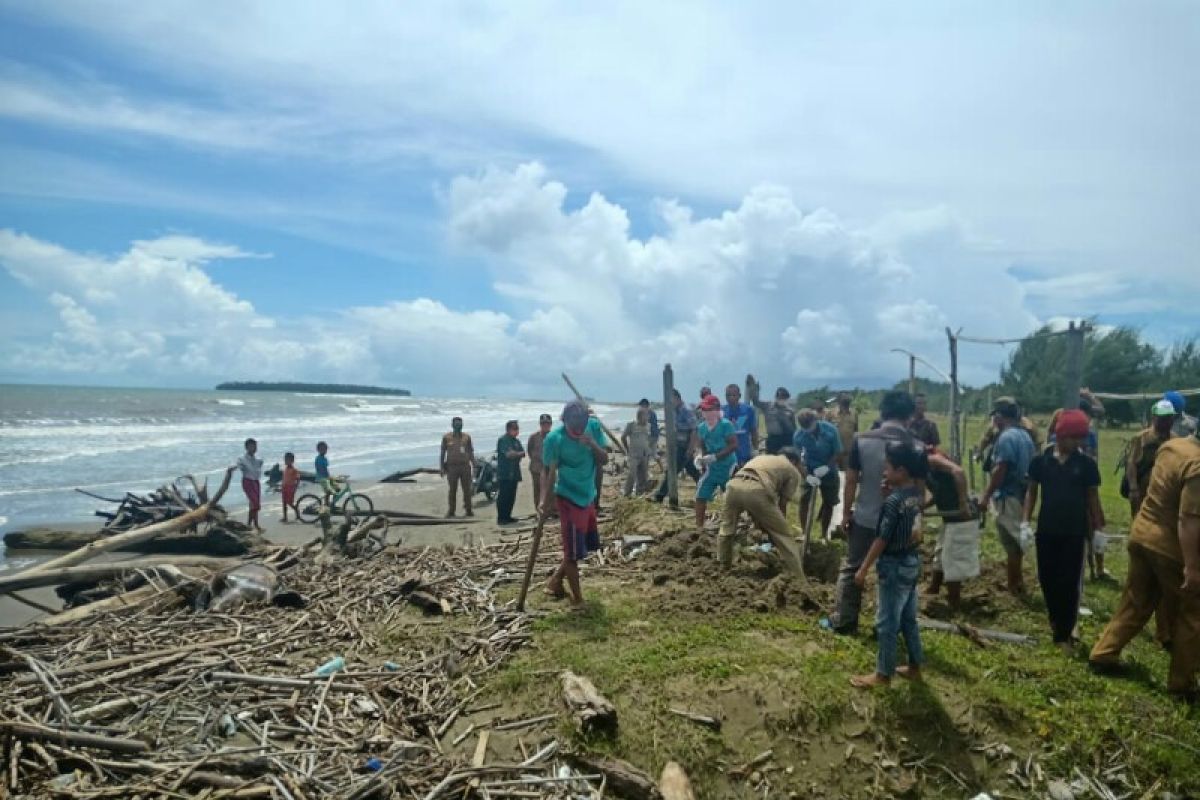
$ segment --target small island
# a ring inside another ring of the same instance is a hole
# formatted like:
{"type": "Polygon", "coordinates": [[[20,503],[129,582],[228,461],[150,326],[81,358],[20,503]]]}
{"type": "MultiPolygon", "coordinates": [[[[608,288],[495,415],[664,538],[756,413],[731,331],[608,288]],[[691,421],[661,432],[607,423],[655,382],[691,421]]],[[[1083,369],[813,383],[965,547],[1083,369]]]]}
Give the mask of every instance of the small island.
{"type": "Polygon", "coordinates": [[[246,382],[234,381],[218,384],[215,389],[221,391],[265,391],[330,394],[396,396],[410,396],[411,392],[405,389],[347,384],[333,384],[290,382],[246,382]]]}

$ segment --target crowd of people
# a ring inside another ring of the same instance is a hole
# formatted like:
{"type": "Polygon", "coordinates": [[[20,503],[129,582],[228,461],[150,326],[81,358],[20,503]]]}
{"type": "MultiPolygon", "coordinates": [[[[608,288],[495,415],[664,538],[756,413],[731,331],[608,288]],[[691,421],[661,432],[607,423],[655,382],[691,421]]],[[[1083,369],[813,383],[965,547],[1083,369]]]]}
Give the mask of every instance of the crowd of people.
{"type": "MultiPolygon", "coordinates": [[[[923,657],[917,620],[917,589],[922,569],[921,547],[927,520],[940,519],[927,594],[938,595],[945,588],[950,609],[958,609],[964,583],[980,575],[980,549],[986,515],[993,512],[998,541],[1004,551],[1007,591],[1025,597],[1024,558],[1031,547],[1054,643],[1065,651],[1074,650],[1086,563],[1094,580],[1106,579],[1103,558],[1106,522],[1099,495],[1097,418],[1105,412],[1098,398],[1084,389],[1078,408],[1061,409],[1052,416],[1045,441],[1015,398],[999,397],[991,408],[991,424],[978,447],[988,479],[978,499],[969,495],[963,468],[941,451],[938,425],[926,415],[925,397],[894,390],[883,395],[875,423],[863,431],[850,393],[839,393],[829,410],[819,401],[797,409],[784,387],[760,407],[743,401],[738,385],[728,385],[724,404],[706,387],[693,407],[676,390],[672,400],[674,440],[665,443],[679,472],[695,480],[695,525],[705,534],[709,502],[724,491],[724,509],[715,547],[721,564],[733,565],[743,512],[767,535],[786,572],[802,574],[802,549],[787,514],[790,502],[798,498],[798,523],[819,519],[818,536],[844,536],[847,546],[827,627],[839,634],[855,635],[859,628],[863,591],[872,570],[878,576],[875,627],[879,649],[875,672],[853,677],[855,687],[886,685],[894,675],[919,678],[923,657]],[[908,665],[897,665],[898,637],[904,636],[908,665]],[[835,528],[832,514],[840,503],[843,515],[835,528]]],[[[1156,615],[1158,640],[1171,654],[1169,691],[1193,699],[1200,661],[1200,437],[1179,393],[1168,392],[1150,408],[1150,424],[1131,440],[1123,464],[1122,494],[1128,497],[1133,518],[1129,539],[1129,571],[1118,609],[1089,656],[1094,671],[1119,671],[1121,650],[1156,615]]],[[[584,604],[577,563],[599,547],[598,512],[603,469],[615,444],[590,408],[580,400],[563,407],[557,428],[550,414],[541,414],[538,429],[522,443],[519,422],[510,419],[496,445],[497,524],[509,526],[526,463],[534,507],[543,518],[559,520],[562,559],[543,591],[578,608],[584,604]]],[[[650,465],[662,462],[659,446],[664,433],[652,404],[643,398],[618,438],[627,461],[623,495],[650,494],[650,465]]],[[[456,515],[460,491],[464,515],[471,517],[477,459],[473,441],[457,416],[440,443],[439,468],[448,485],[448,518],[456,515]]],[[[250,507],[248,523],[259,530],[261,460],[253,438],[236,464],[250,507]]],[[[287,453],[282,486],[285,522],[300,478],[293,453],[287,453]]],[[[340,487],[330,475],[327,444],[320,442],[314,462],[315,476],[329,495],[340,487]]],[[[669,492],[666,469],[652,498],[661,502],[669,492]]]]}

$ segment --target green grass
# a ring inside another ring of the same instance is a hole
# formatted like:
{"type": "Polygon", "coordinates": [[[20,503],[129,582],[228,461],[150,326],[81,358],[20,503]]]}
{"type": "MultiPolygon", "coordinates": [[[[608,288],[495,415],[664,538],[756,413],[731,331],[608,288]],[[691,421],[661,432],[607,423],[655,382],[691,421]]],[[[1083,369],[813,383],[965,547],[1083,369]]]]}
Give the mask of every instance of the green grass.
{"type": "MultiPolygon", "coordinates": [[[[986,789],[995,796],[1021,797],[1044,792],[1044,785],[1029,789],[1011,781],[1007,771],[1033,757],[1048,777],[1071,778],[1076,767],[1093,776],[1118,762],[1137,783],[1137,797],[1155,785],[1188,795],[1200,794],[1200,713],[1170,701],[1164,690],[1167,657],[1144,632],[1125,652],[1133,668],[1132,679],[1101,678],[1086,670],[1086,649],[1068,658],[1050,645],[1044,607],[1036,596],[1025,605],[1003,599],[991,573],[999,616],[977,624],[1034,635],[1035,646],[993,644],[984,650],[960,636],[928,632],[922,637],[929,662],[925,686],[897,682],[885,692],[863,693],[848,686],[848,675],[873,670],[875,651],[871,638],[839,638],[818,629],[816,614],[748,612],[717,618],[663,610],[648,591],[648,574],[618,578],[585,576],[585,589],[593,599],[585,615],[553,614],[535,624],[535,644],[496,675],[487,690],[515,714],[540,714],[557,706],[557,681],[546,671],[568,669],[587,676],[619,707],[621,733],[612,740],[579,738],[564,719],[558,732],[579,747],[624,758],[656,775],[668,759],[684,764],[701,797],[762,797],[764,788],[729,772],[769,748],[775,758],[760,770],[775,796],[871,797],[886,796],[964,797],[986,789]],[[673,707],[724,718],[724,729],[718,734],[669,713],[673,707]]],[[[1117,491],[1111,468],[1131,431],[1101,433],[1102,497],[1111,532],[1127,530],[1128,507],[1117,491]]],[[[1088,582],[1084,603],[1095,615],[1081,620],[1084,642],[1094,642],[1119,599],[1120,584],[1088,582]]],[[[620,505],[621,534],[661,527],[662,512],[643,503],[620,505]]],[[[1108,570],[1123,579],[1126,562],[1123,540],[1108,550],[1108,570]]],[[[1003,557],[993,532],[984,537],[984,562],[999,563],[1003,557]]],[[[968,442],[978,441],[981,420],[968,425],[968,442]]],[[[680,584],[678,591],[709,591],[680,584]]]]}

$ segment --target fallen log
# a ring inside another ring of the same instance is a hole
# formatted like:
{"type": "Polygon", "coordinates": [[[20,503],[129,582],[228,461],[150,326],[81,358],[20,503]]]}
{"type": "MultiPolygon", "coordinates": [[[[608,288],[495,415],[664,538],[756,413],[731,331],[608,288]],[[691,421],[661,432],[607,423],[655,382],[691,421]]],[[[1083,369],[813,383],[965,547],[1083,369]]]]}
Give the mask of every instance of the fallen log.
{"type": "Polygon", "coordinates": [[[416,468],[398,471],[391,474],[383,478],[380,483],[394,483],[419,474],[426,474],[441,475],[440,469],[425,467],[416,468]]]}
{"type": "Polygon", "coordinates": [[[615,734],[618,726],[617,711],[610,701],[600,694],[594,685],[588,678],[566,671],[560,675],[564,703],[576,719],[580,731],[585,734],[594,733],[615,734]]]}
{"type": "Polygon", "coordinates": [[[719,732],[722,726],[721,720],[713,717],[699,714],[685,710],[680,709],[670,708],[669,713],[683,718],[708,728],[714,731],[719,732]]]}
{"type": "MultiPolygon", "coordinates": [[[[236,556],[245,554],[255,547],[265,545],[265,539],[248,532],[232,531],[220,526],[211,526],[202,532],[184,532],[166,533],[144,541],[134,542],[116,549],[121,552],[135,552],[153,554],[187,554],[221,556],[236,556]]],[[[74,550],[111,537],[113,534],[101,531],[76,531],[37,528],[24,531],[6,533],[3,539],[5,550],[74,550]]]]}
{"type": "Polygon", "coordinates": [[[672,761],[665,764],[660,778],[659,788],[664,800],[695,800],[695,796],[688,778],[684,770],[678,763],[672,761]]]}
{"type": "Polygon", "coordinates": [[[93,583],[121,576],[132,571],[143,570],[153,571],[163,566],[186,567],[200,567],[217,570],[227,568],[242,562],[237,559],[224,559],[199,556],[182,556],[178,557],[157,556],[147,558],[100,564],[62,567],[50,570],[31,569],[8,576],[0,577],[0,594],[32,588],[69,583],[93,583]]]}
{"type": "Polygon", "coordinates": [[[65,746],[69,745],[125,754],[136,754],[145,752],[151,748],[145,741],[134,739],[120,738],[53,728],[32,723],[0,721],[0,732],[22,739],[49,742],[65,746]]]}
{"type": "Polygon", "coordinates": [[[979,639],[985,639],[1009,643],[1026,644],[1034,644],[1036,639],[1027,635],[995,630],[977,628],[965,623],[954,623],[920,617],[918,621],[919,626],[923,629],[960,634],[979,643],[979,639]]]}
{"type": "Polygon", "coordinates": [[[576,768],[604,776],[606,787],[618,797],[628,800],[659,800],[663,797],[656,782],[648,775],[629,763],[618,759],[597,757],[576,753],[565,756],[576,768]]]}

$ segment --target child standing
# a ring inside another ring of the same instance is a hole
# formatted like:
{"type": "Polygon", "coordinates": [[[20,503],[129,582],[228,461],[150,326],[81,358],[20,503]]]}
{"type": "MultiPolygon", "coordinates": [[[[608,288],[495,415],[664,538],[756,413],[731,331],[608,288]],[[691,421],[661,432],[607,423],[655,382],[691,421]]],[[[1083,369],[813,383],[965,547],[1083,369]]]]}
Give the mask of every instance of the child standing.
{"type": "Polygon", "coordinates": [[[1084,454],[1084,445],[1089,433],[1089,419],[1083,411],[1073,409],[1062,412],[1057,421],[1054,444],[1031,462],[1029,469],[1029,486],[1024,504],[1023,527],[1027,531],[1040,492],[1042,496],[1035,537],[1038,575],[1053,633],[1054,644],[1066,653],[1070,654],[1080,600],[1086,543],[1095,531],[1102,530],[1105,522],[1098,495],[1100,476],[1096,461],[1084,454]]]}
{"type": "Polygon", "coordinates": [[[314,463],[315,476],[327,497],[337,493],[337,487],[331,476],[329,470],[329,463],[327,455],[328,449],[327,442],[321,441],[317,444],[316,449],[318,454],[314,463]]]}
{"type": "Polygon", "coordinates": [[[298,519],[298,512],[295,508],[295,493],[300,479],[299,472],[295,467],[295,457],[293,453],[287,452],[284,457],[285,465],[281,485],[283,509],[282,523],[289,523],[288,512],[289,508],[296,512],[298,519]]]}
{"type": "Polygon", "coordinates": [[[887,444],[883,474],[891,493],[884,502],[877,527],[876,537],[854,578],[856,585],[863,588],[870,566],[878,561],[878,592],[876,622],[878,646],[877,666],[874,673],[851,677],[851,684],[862,689],[889,684],[893,674],[919,680],[920,667],[924,660],[917,619],[917,585],[921,563],[919,547],[921,537],[918,521],[923,498],[916,482],[926,478],[927,464],[925,453],[906,441],[887,444]],[[904,634],[908,658],[908,667],[896,665],[899,632],[904,634]]]}
{"type": "Polygon", "coordinates": [[[242,484],[243,490],[249,502],[249,508],[247,524],[260,533],[264,531],[259,522],[258,517],[261,504],[261,476],[263,464],[263,460],[256,457],[257,443],[255,439],[249,438],[244,442],[245,452],[239,459],[236,466],[242,471],[242,484]]]}

